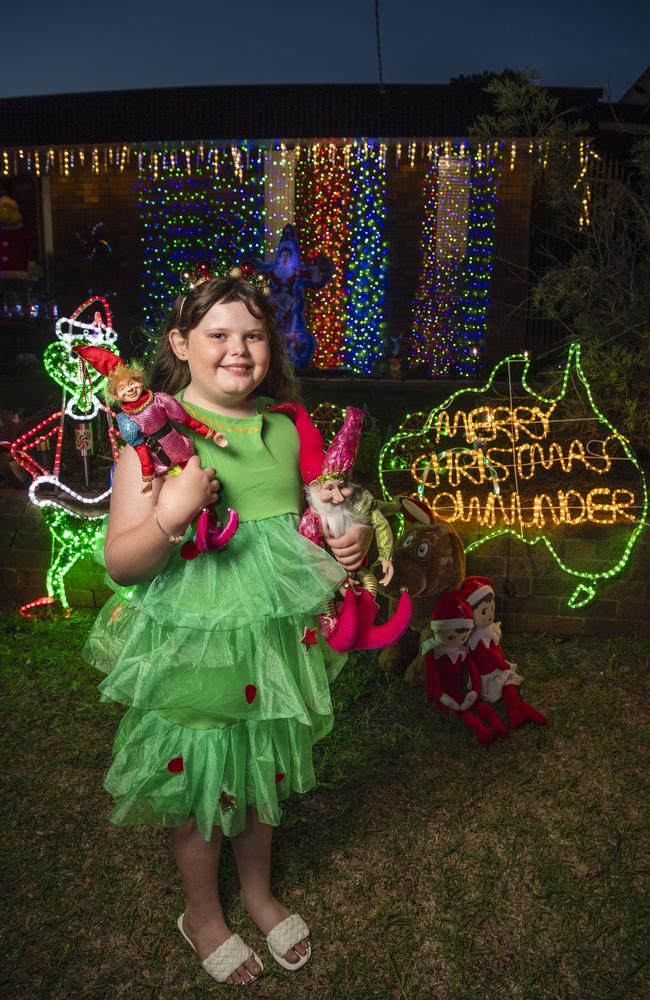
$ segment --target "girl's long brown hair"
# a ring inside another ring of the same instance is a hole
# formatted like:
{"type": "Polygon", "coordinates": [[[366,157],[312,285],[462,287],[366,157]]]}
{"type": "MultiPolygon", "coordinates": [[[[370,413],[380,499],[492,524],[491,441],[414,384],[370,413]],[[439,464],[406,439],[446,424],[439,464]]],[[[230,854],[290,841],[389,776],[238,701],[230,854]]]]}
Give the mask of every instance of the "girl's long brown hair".
{"type": "Polygon", "coordinates": [[[283,334],[277,329],[273,306],[269,299],[248,282],[241,278],[225,277],[208,280],[186,296],[178,297],[161,331],[156,360],[152,375],[151,383],[153,391],[164,391],[173,395],[188,385],[190,381],[189,365],[175,355],[169,342],[169,332],[177,328],[186,339],[215,303],[242,302],[251,315],[262,322],[270,342],[270,363],[267,375],[257,390],[259,394],[269,396],[280,401],[297,401],[300,396],[299,387],[288,358],[283,334]]]}

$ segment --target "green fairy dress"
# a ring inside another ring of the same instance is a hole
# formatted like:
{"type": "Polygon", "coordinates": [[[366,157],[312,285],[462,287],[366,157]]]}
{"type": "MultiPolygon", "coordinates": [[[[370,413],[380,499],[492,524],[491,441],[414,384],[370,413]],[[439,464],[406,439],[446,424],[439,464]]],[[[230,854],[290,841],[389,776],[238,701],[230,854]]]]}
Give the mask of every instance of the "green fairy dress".
{"type": "Polygon", "coordinates": [[[247,805],[255,805],[262,822],[277,826],[281,817],[280,803],[293,792],[304,792],[313,787],[312,744],[329,732],[333,723],[329,684],[346,660],[321,641],[316,620],[346,573],[326,552],[297,533],[302,490],[298,469],[299,442],[295,427],[286,415],[267,411],[270,401],[261,397],[255,417],[234,420],[184,403],[190,413],[226,435],[229,445],[223,450],[198,435],[191,434],[203,467],[213,466],[223,486],[217,513],[224,522],[228,506],[236,510],[241,521],[235,535],[225,548],[186,562],[176,547],[165,569],[156,578],[128,590],[113,585],[117,593],[102,609],[84,649],[85,656],[107,675],[100,686],[101,698],[129,705],[116,734],[113,760],[104,785],[116,801],[109,818],[118,825],[160,824],[179,827],[193,814],[205,840],[217,825],[230,837],[244,829],[247,805]]]}

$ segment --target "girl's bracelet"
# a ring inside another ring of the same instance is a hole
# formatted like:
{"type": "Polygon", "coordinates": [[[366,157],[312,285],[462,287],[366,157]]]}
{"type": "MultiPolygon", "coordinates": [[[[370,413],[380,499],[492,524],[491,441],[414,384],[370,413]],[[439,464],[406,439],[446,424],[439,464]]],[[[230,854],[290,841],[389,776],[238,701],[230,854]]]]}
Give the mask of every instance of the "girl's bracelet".
{"type": "Polygon", "coordinates": [[[154,520],[158,527],[163,533],[171,544],[180,544],[183,540],[184,535],[170,535],[164,528],[160,522],[157,513],[156,509],[154,507],[153,512],[153,516],[154,520]]]}

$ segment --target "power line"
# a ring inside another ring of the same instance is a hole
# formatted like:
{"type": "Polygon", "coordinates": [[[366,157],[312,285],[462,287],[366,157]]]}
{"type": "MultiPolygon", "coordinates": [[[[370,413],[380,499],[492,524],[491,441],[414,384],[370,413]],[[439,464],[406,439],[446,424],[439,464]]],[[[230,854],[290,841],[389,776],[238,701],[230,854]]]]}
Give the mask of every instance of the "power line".
{"type": "Polygon", "coordinates": [[[382,90],[384,85],[381,44],[381,33],[379,7],[379,0],[374,0],[376,36],[376,44],[378,64],[379,80],[380,86],[382,90]]]}

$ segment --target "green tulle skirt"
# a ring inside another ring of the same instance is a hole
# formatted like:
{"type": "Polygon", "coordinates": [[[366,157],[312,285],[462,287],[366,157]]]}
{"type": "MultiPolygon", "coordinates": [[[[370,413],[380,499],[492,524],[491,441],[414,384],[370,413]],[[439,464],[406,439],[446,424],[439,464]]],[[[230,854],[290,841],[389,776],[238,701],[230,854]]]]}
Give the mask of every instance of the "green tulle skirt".
{"type": "Polygon", "coordinates": [[[330,731],[333,722],[329,685],[346,660],[324,644],[318,632],[316,618],[346,574],[328,554],[297,534],[297,517],[288,515],[243,523],[226,549],[186,562],[176,550],[165,571],[148,584],[141,584],[129,591],[119,588],[100,613],[83,652],[107,676],[100,686],[101,698],[129,705],[115,738],[113,763],[106,777],[106,788],[116,801],[110,820],[125,826],[153,823],[177,827],[194,815],[204,839],[209,839],[216,824],[230,837],[244,829],[247,805],[255,805],[262,821],[277,826],[281,817],[280,803],[294,791],[304,792],[313,787],[312,744],[330,731]]]}

